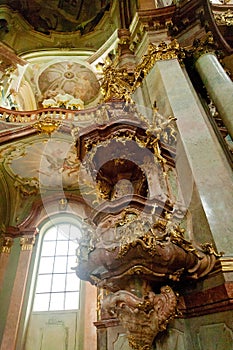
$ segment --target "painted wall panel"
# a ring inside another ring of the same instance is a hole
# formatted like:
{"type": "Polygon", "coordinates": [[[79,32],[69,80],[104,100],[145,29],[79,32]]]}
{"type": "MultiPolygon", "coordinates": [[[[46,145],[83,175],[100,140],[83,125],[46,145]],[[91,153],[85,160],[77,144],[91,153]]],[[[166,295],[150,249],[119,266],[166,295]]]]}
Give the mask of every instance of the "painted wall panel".
{"type": "Polygon", "coordinates": [[[233,334],[232,330],[227,327],[225,323],[218,323],[220,324],[216,324],[204,325],[200,327],[200,331],[198,335],[198,337],[200,344],[200,349],[203,350],[233,350],[233,334]]]}
{"type": "Polygon", "coordinates": [[[78,341],[79,320],[77,312],[69,312],[61,313],[63,312],[53,313],[46,312],[44,313],[33,313],[31,316],[27,335],[26,342],[24,350],[81,350],[78,341]]]}

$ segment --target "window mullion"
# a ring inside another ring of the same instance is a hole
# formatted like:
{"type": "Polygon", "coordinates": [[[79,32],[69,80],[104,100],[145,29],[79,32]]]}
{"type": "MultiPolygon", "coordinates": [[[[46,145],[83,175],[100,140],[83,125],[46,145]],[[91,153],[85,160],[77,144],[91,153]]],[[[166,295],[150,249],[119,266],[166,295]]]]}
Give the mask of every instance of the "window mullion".
{"type": "Polygon", "coordinates": [[[51,302],[52,294],[54,293],[52,293],[54,274],[55,260],[56,256],[57,244],[58,228],[60,226],[56,225],[56,235],[55,246],[55,250],[53,258],[53,266],[51,274],[52,275],[51,278],[50,294],[49,303],[49,309],[47,310],[50,310],[51,302]]]}
{"type": "Polygon", "coordinates": [[[41,256],[37,278],[38,281],[39,276],[47,275],[50,286],[41,279],[40,284],[38,284],[39,289],[35,291],[35,297],[37,296],[35,307],[35,311],[56,311],[56,306],[58,311],[65,310],[71,310],[79,307],[75,301],[77,296],[80,291],[80,285],[78,285],[78,277],[77,280],[77,286],[74,288],[73,282],[74,278],[73,274],[71,275],[69,270],[71,258],[75,256],[75,250],[73,256],[71,249],[76,248],[76,244],[71,240],[73,232],[78,234],[79,228],[67,222],[58,224],[51,227],[45,232],[42,241],[42,246],[41,253],[44,252],[41,256]],[[46,262],[39,273],[41,261],[44,258],[46,262]],[[47,269],[46,263],[50,263],[49,272],[47,269]]]}
{"type": "Polygon", "coordinates": [[[66,269],[65,284],[64,299],[64,309],[66,309],[66,302],[67,292],[66,294],[67,290],[67,278],[68,266],[68,262],[69,250],[70,238],[71,224],[69,224],[68,229],[68,248],[66,254],[66,269]]]}

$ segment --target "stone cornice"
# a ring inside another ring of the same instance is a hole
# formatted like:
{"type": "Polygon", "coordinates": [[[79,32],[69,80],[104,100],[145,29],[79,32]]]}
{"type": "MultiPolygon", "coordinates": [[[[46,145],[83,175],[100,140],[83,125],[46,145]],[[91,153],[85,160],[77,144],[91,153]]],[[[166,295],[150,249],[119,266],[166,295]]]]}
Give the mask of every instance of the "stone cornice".
{"type": "Polygon", "coordinates": [[[32,136],[37,134],[38,132],[29,125],[25,126],[25,125],[17,128],[17,129],[14,127],[11,129],[6,130],[0,133],[0,145],[4,145],[10,143],[14,141],[20,140],[20,139],[32,136]]]}
{"type": "Polygon", "coordinates": [[[195,317],[209,314],[213,313],[226,311],[229,310],[233,310],[233,282],[226,283],[212,288],[201,291],[191,293],[183,296],[181,301],[182,307],[181,304],[179,308],[184,318],[195,317]]]}
{"type": "Polygon", "coordinates": [[[4,43],[0,42],[0,60],[2,61],[0,66],[0,70],[3,71],[4,71],[6,67],[11,66],[16,67],[17,65],[17,64],[22,66],[27,64],[27,61],[24,60],[18,56],[16,54],[13,49],[12,49],[4,43]]]}
{"type": "Polygon", "coordinates": [[[176,37],[180,36],[190,28],[196,23],[199,25],[196,29],[196,33],[194,30],[192,37],[190,36],[191,42],[195,37],[202,38],[202,32],[205,33],[208,31],[212,32],[216,43],[221,50],[228,54],[232,53],[233,49],[226,40],[220,30],[215,20],[214,15],[212,9],[214,8],[208,0],[201,1],[199,0],[193,0],[180,5],[175,12],[173,19],[173,24],[170,31],[172,36],[176,37]]]}

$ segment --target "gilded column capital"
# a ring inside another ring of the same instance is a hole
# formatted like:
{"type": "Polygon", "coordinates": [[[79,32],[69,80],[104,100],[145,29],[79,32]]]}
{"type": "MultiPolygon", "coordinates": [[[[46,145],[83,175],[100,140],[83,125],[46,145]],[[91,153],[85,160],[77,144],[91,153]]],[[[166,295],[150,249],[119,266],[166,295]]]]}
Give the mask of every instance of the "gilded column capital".
{"type": "Polygon", "coordinates": [[[191,55],[194,59],[196,62],[200,56],[201,57],[204,54],[210,53],[214,53],[215,54],[217,49],[217,45],[215,44],[214,39],[212,32],[208,31],[203,37],[199,39],[200,38],[195,39],[191,48],[186,49],[186,56],[190,56],[191,55]]]}
{"type": "Polygon", "coordinates": [[[34,235],[32,236],[24,236],[20,238],[20,243],[22,252],[23,251],[31,251],[33,248],[33,246],[35,242],[35,237],[34,235]]]}
{"type": "Polygon", "coordinates": [[[0,242],[0,253],[10,254],[11,252],[11,248],[12,246],[14,241],[12,237],[2,236],[0,242]]]}

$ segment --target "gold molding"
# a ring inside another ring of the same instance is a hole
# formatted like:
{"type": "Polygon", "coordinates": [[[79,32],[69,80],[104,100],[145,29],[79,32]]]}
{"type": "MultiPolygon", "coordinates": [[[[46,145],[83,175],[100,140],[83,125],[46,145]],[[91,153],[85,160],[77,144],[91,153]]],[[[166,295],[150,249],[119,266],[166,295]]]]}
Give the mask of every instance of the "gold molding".
{"type": "Polygon", "coordinates": [[[219,259],[222,269],[223,272],[233,272],[233,257],[222,257],[219,259]]]}
{"type": "Polygon", "coordinates": [[[220,13],[215,13],[214,16],[215,20],[218,26],[219,25],[233,26],[233,11],[230,9],[227,10],[227,11],[220,13]]]}

